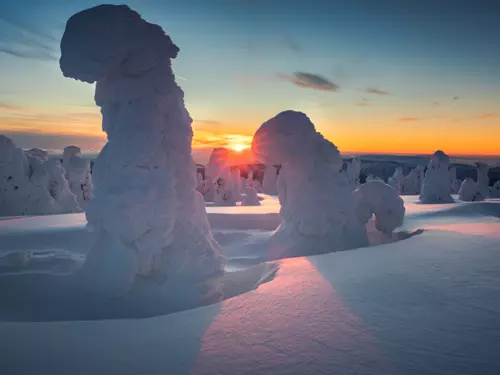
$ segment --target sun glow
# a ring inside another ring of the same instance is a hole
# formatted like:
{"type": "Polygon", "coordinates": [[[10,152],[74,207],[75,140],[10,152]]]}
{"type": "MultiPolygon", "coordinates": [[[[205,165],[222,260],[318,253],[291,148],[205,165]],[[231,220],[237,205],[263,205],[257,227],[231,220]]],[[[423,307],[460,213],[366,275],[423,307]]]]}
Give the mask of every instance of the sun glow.
{"type": "Polygon", "coordinates": [[[229,146],[233,151],[237,152],[241,152],[250,147],[246,146],[248,145],[240,144],[233,144],[229,146]]]}

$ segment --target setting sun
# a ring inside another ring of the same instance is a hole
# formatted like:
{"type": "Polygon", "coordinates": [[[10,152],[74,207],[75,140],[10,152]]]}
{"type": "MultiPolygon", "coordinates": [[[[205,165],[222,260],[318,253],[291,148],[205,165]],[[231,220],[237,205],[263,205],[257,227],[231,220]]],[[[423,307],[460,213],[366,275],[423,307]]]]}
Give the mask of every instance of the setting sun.
{"type": "Polygon", "coordinates": [[[241,152],[246,149],[249,148],[247,145],[239,144],[234,144],[229,146],[232,150],[237,152],[241,152]]]}

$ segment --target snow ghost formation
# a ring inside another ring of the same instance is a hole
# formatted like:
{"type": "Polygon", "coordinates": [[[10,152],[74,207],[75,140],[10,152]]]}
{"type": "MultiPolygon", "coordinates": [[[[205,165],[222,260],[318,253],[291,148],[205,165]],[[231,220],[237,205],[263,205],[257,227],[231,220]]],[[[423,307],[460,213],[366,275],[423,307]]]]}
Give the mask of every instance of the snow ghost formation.
{"type": "Polygon", "coordinates": [[[274,259],[287,256],[309,255],[366,246],[368,242],[365,224],[359,217],[357,211],[357,199],[354,195],[351,187],[341,171],[342,161],[337,147],[317,132],[313,123],[303,112],[284,111],[262,124],[253,137],[252,150],[257,159],[266,164],[281,165],[277,186],[281,208],[280,213],[283,220],[270,240],[269,258],[274,259]]]}
{"type": "Polygon", "coordinates": [[[266,165],[264,173],[262,188],[263,193],[270,195],[276,195],[277,193],[277,189],[278,169],[273,165],[266,165]]]}
{"type": "Polygon", "coordinates": [[[16,146],[10,138],[1,135],[0,143],[0,216],[40,215],[70,213],[81,211],[75,196],[71,193],[64,175],[64,171],[57,160],[49,161],[43,161],[43,154],[36,152],[24,152],[16,146]],[[42,158],[33,155],[39,153],[42,158]]]}
{"type": "Polygon", "coordinates": [[[236,205],[236,198],[234,195],[233,179],[229,164],[229,151],[224,148],[215,148],[210,156],[209,161],[206,167],[205,175],[208,182],[214,184],[214,194],[213,201],[215,205],[226,206],[236,205]]]}
{"type": "Polygon", "coordinates": [[[68,146],[63,150],[62,164],[64,168],[67,181],[68,181],[70,189],[77,198],[80,207],[85,208],[86,204],[92,199],[92,178],[91,174],[90,161],[82,157],[80,148],[73,146],[68,146]]]}
{"type": "Polygon", "coordinates": [[[358,214],[362,222],[366,223],[374,216],[375,228],[379,231],[387,235],[391,235],[395,229],[403,224],[405,211],[404,201],[400,196],[396,189],[381,181],[373,180],[362,185],[353,192],[359,201],[357,206],[358,214]]]}
{"type": "Polygon", "coordinates": [[[402,191],[407,195],[416,195],[420,194],[421,186],[423,179],[422,177],[424,169],[422,166],[418,166],[412,170],[408,175],[404,177],[404,180],[402,186],[402,191]]]}
{"type": "Polygon", "coordinates": [[[356,189],[360,184],[361,161],[358,157],[354,157],[350,161],[343,164],[342,170],[348,182],[353,189],[356,189]]]}
{"type": "Polygon", "coordinates": [[[68,20],[61,44],[60,68],[65,76],[89,83],[96,83],[95,100],[102,113],[102,128],[107,134],[107,143],[95,161],[93,168],[94,197],[87,205],[86,214],[89,225],[93,228],[93,243],[89,251],[85,267],[90,263],[98,268],[102,262],[115,263],[130,262],[128,272],[124,266],[111,287],[107,286],[114,295],[126,293],[139,276],[161,284],[162,291],[180,283],[182,291],[192,287],[200,298],[218,299],[217,279],[223,272],[224,260],[207,224],[206,213],[202,198],[196,190],[196,167],[191,155],[192,121],[184,105],[183,92],[175,81],[170,61],[177,56],[179,49],[159,26],[147,22],[127,6],[101,5],[77,13],[68,20]]]}
{"type": "Polygon", "coordinates": [[[401,195],[405,194],[404,189],[404,182],[405,178],[403,170],[403,168],[398,166],[392,176],[388,180],[388,185],[392,186],[401,195]]]}
{"type": "Polygon", "coordinates": [[[260,206],[261,204],[258,198],[257,192],[255,188],[251,186],[248,186],[243,189],[244,195],[242,199],[242,206],[260,206]]]}
{"type": "Polygon", "coordinates": [[[489,194],[489,179],[488,175],[489,169],[488,165],[481,163],[476,163],[477,175],[477,180],[476,182],[470,178],[466,178],[461,185],[459,191],[458,190],[459,199],[463,201],[484,201],[489,194]]]}
{"type": "Polygon", "coordinates": [[[422,186],[421,194],[419,199],[421,203],[428,204],[451,203],[455,203],[451,196],[450,175],[449,169],[450,167],[450,159],[448,155],[439,149],[432,156],[427,168],[422,186]]]}

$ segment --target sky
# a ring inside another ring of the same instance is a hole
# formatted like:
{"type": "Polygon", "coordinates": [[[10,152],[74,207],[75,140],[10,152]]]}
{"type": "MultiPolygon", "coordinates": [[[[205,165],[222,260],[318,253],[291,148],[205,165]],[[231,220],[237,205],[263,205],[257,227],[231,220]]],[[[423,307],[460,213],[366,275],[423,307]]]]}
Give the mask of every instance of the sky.
{"type": "MultiPolygon", "coordinates": [[[[321,132],[345,154],[375,153],[426,154],[442,149],[452,155],[499,155],[500,148],[500,1],[428,0],[412,1],[370,0],[136,0],[123,3],[138,11],[147,21],[160,24],[180,48],[179,56],[172,62],[178,84],[184,89],[186,106],[193,119],[195,155],[203,155],[214,147],[227,147],[237,150],[246,148],[259,125],[283,110],[291,109],[305,112],[321,132]]],[[[58,63],[59,45],[66,21],[73,13],[100,3],[87,0],[0,0],[0,133],[11,137],[19,147],[59,150],[70,144],[79,145],[84,151],[98,152],[105,142],[105,134],[101,132],[100,113],[93,100],[93,86],[62,77],[58,63]]]]}

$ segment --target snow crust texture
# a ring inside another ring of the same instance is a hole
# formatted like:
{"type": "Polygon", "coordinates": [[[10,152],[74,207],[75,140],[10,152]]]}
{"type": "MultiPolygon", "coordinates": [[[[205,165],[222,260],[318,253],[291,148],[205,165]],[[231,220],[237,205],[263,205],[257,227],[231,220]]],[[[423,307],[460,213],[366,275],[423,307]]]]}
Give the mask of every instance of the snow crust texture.
{"type": "Polygon", "coordinates": [[[206,224],[206,214],[202,199],[196,191],[196,168],[191,156],[192,120],[184,106],[183,91],[176,85],[170,61],[177,56],[179,49],[159,26],[147,22],[136,12],[126,6],[101,5],[77,13],[68,20],[61,44],[60,68],[65,76],[91,83],[96,82],[95,101],[101,108],[103,129],[107,134],[108,141],[95,161],[93,169],[93,199],[87,204],[86,214],[89,225],[95,229],[95,240],[89,254],[97,262],[105,247],[113,246],[119,249],[113,256],[122,257],[133,254],[129,276],[120,275],[120,280],[127,280],[120,287],[121,292],[127,290],[137,276],[155,279],[163,284],[179,278],[190,283],[202,283],[220,274],[224,264],[219,247],[206,224]]]}

